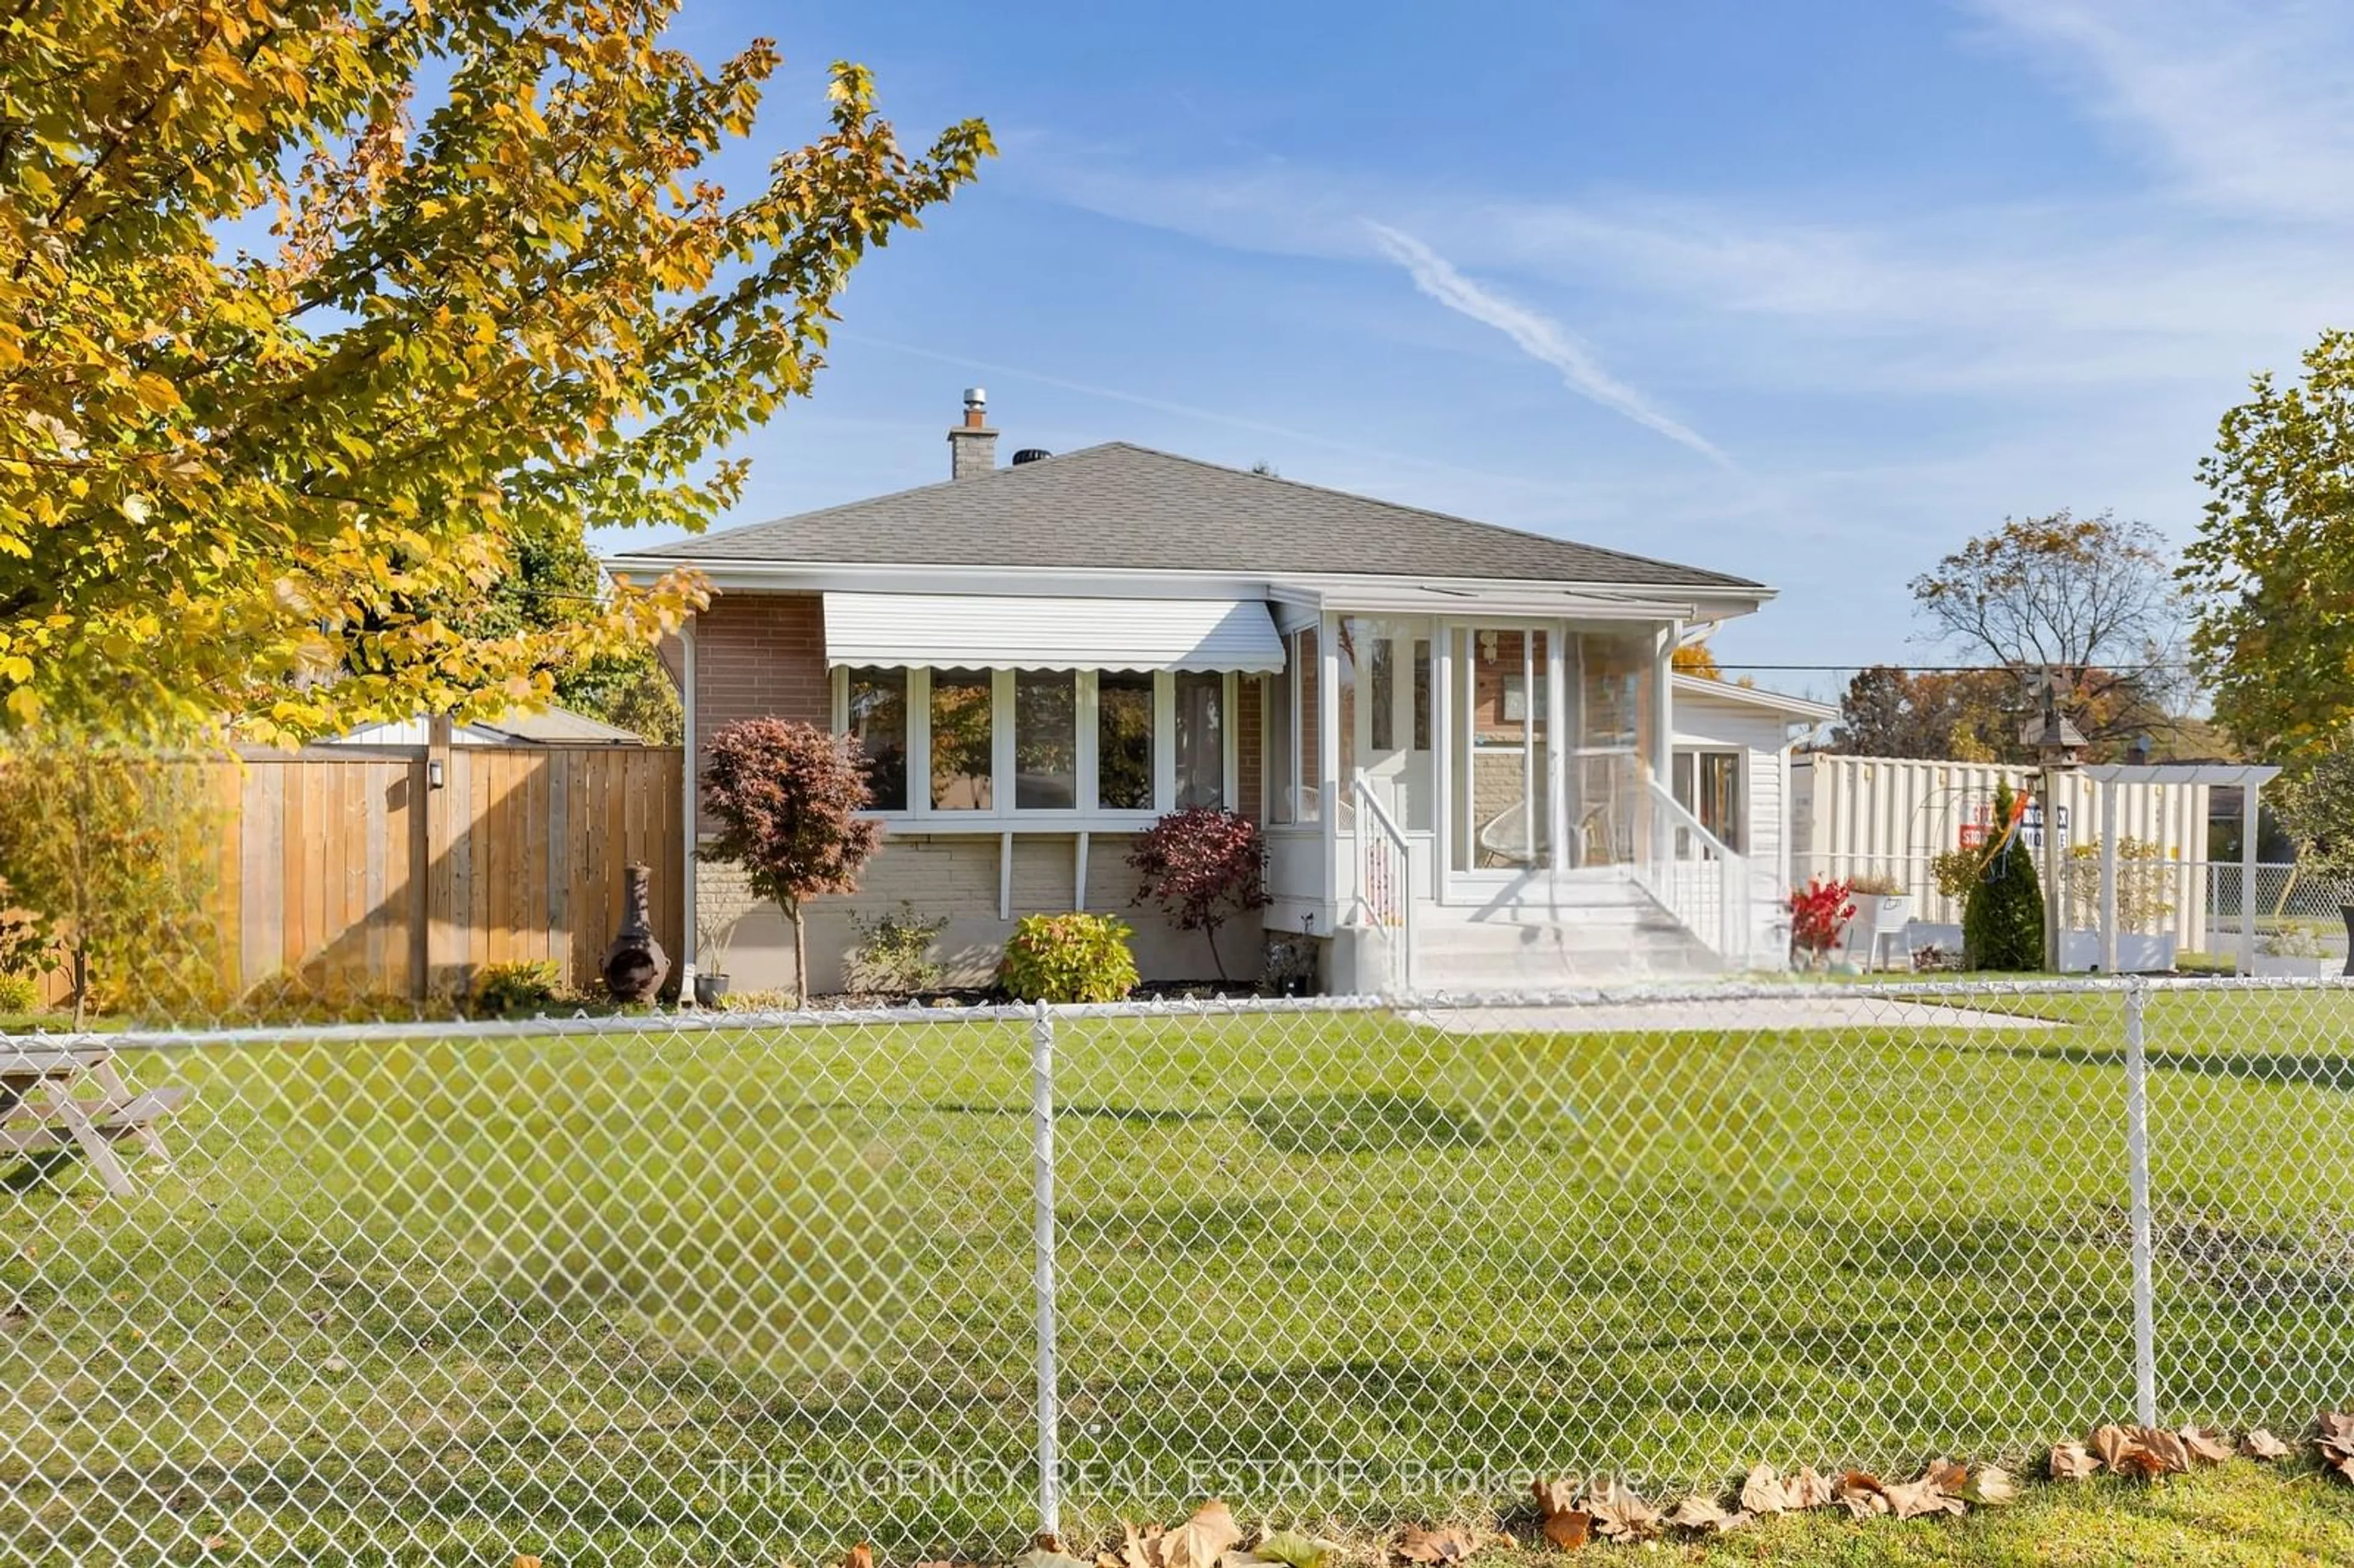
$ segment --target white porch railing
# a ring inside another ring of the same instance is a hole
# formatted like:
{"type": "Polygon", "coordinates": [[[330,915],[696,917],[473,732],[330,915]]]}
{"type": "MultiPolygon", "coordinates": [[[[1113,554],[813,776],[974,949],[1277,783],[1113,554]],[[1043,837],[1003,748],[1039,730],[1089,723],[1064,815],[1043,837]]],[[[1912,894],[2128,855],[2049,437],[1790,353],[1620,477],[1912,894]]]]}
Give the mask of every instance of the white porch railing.
{"type": "Polygon", "coordinates": [[[1386,970],[1394,991],[1408,991],[1414,988],[1415,896],[1411,880],[1411,855],[1405,835],[1370,785],[1366,773],[1359,768],[1353,777],[1351,792],[1355,831],[1352,835],[1357,864],[1352,918],[1377,931],[1385,949],[1386,970]]]}
{"type": "Polygon", "coordinates": [[[1713,834],[1647,769],[1644,774],[1650,827],[1629,869],[1634,882],[1733,971],[1750,969],[1753,945],[1750,878],[1746,860],[1713,834]]]}

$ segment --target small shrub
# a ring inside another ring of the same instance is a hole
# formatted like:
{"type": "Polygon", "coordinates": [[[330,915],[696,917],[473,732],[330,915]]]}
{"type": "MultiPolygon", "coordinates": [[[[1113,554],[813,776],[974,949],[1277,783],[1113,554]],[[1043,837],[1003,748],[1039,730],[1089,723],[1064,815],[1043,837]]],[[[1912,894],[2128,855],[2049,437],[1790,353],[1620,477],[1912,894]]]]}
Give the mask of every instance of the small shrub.
{"type": "Polygon", "coordinates": [[[2329,957],[2330,950],[2316,927],[2296,922],[2264,937],[2259,943],[2259,949],[2272,956],[2314,959],[2329,957]]]}
{"type": "Polygon", "coordinates": [[[566,999],[559,963],[551,959],[492,964],[478,971],[469,992],[470,1006],[480,1016],[523,1017],[543,1012],[566,999]]]}
{"type": "Polygon", "coordinates": [[[0,1013],[10,1014],[30,1013],[37,1009],[40,1001],[40,989],[37,977],[17,973],[0,973],[0,1013]]]}
{"type": "Polygon", "coordinates": [[[1819,877],[1810,879],[1808,887],[1791,892],[1788,902],[1794,948],[1817,959],[1836,947],[1847,923],[1856,915],[1856,908],[1850,899],[1850,885],[1845,882],[1824,883],[1819,877]]]}
{"type": "Polygon", "coordinates": [[[1873,873],[1850,878],[1848,886],[1850,896],[1898,896],[1905,892],[1904,886],[1895,876],[1886,874],[1873,873]]]}
{"type": "Polygon", "coordinates": [[[792,991],[785,989],[764,989],[729,992],[719,1000],[716,1011],[734,1013],[762,1013],[795,1011],[801,1005],[801,1001],[792,991]]]}
{"type": "Polygon", "coordinates": [[[1023,1001],[1096,1002],[1120,1001],[1138,984],[1139,975],[1129,942],[1133,930],[1115,916],[1075,914],[1029,916],[1021,920],[1005,948],[999,969],[999,981],[1013,997],[1023,1001]]]}
{"type": "Polygon", "coordinates": [[[1965,963],[1973,969],[2000,972],[2034,972],[2044,967],[2044,903],[2031,856],[2020,836],[2003,828],[2020,816],[2008,783],[1999,785],[1995,800],[1996,840],[1981,862],[1982,869],[1968,895],[1964,916],[1965,963]]]}
{"type": "Polygon", "coordinates": [[[932,945],[948,925],[947,916],[924,917],[908,902],[903,900],[896,910],[869,916],[854,912],[851,918],[860,938],[846,959],[844,972],[847,988],[854,992],[905,994],[932,990],[939,984],[942,969],[931,956],[932,945]]]}
{"type": "Polygon", "coordinates": [[[1181,929],[1205,931],[1219,980],[1227,980],[1215,938],[1226,919],[1259,909],[1269,902],[1265,884],[1267,848],[1257,825],[1238,813],[1213,807],[1189,807],[1165,815],[1136,841],[1127,859],[1141,880],[1134,903],[1156,903],[1181,929]]]}
{"type": "Polygon", "coordinates": [[[1959,903],[1966,902],[1971,891],[1980,881],[1984,856],[1978,849],[1958,848],[1936,854],[1932,861],[1932,875],[1939,893],[1947,899],[1959,903]]]}

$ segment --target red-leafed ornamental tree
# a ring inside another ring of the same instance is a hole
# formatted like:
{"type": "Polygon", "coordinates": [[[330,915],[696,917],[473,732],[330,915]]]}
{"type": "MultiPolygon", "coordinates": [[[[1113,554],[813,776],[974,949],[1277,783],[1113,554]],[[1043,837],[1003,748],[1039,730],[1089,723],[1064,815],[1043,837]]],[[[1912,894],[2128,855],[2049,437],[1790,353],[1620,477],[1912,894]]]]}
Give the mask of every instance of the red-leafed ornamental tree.
{"type": "Polygon", "coordinates": [[[855,891],[859,871],[876,850],[883,834],[882,823],[858,816],[872,801],[864,758],[855,741],[801,722],[765,716],[729,724],[710,736],[701,768],[703,803],[720,822],[719,835],[698,853],[702,860],[742,867],[754,895],[776,901],[793,926],[796,997],[806,1001],[808,988],[803,901],[815,895],[855,891]]]}
{"type": "Polygon", "coordinates": [[[1227,979],[1216,944],[1218,930],[1228,918],[1263,907],[1269,902],[1266,888],[1266,844],[1257,825],[1240,814],[1213,807],[1188,807],[1161,817],[1133,846],[1127,860],[1141,879],[1135,904],[1156,903],[1182,929],[1206,932],[1220,981],[1227,979]]]}

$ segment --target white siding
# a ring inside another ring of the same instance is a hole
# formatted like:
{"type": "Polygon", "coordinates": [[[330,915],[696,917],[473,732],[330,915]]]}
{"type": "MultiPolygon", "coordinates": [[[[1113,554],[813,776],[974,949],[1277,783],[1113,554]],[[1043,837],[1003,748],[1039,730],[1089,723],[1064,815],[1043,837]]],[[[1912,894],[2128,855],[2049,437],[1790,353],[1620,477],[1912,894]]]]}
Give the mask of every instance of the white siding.
{"type": "Polygon", "coordinates": [[[1787,821],[1784,747],[1791,732],[1781,716],[1744,702],[1714,699],[1688,684],[1678,686],[1673,706],[1674,743],[1678,748],[1734,749],[1744,753],[1744,854],[1749,868],[1753,952],[1760,967],[1778,967],[1787,960],[1787,821]]]}

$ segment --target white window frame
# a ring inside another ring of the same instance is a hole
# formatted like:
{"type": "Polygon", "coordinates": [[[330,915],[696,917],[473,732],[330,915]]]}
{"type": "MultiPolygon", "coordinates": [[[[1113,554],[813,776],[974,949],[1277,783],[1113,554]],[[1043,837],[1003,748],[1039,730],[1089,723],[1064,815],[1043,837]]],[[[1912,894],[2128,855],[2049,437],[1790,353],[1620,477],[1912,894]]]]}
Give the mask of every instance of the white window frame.
{"type": "MultiPolygon", "coordinates": [[[[929,710],[932,668],[900,665],[907,674],[908,810],[864,811],[865,817],[922,832],[1140,832],[1174,807],[1176,781],[1174,678],[1169,671],[1153,672],[1153,808],[1147,810],[1102,810],[1083,804],[1075,808],[1020,809],[1013,804],[1015,673],[1011,668],[991,670],[991,809],[986,811],[933,808],[930,802],[931,771],[929,710]]],[[[1071,672],[1076,683],[1078,801],[1093,801],[1097,786],[1098,701],[1097,672],[1071,672]]],[[[1223,792],[1227,810],[1240,810],[1239,680],[1235,672],[1223,672],[1223,792]]],[[[848,733],[848,665],[838,665],[830,670],[832,727],[836,735],[848,733]]]]}

